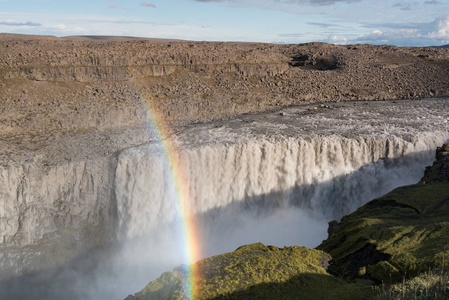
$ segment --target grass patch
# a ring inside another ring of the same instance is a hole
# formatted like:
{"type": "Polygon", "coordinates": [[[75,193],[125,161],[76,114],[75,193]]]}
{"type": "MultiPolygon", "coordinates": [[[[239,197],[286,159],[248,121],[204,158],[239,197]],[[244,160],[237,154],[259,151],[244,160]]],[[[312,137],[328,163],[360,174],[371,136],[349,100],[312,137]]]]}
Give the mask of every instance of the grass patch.
{"type": "Polygon", "coordinates": [[[401,283],[389,285],[383,284],[375,288],[376,300],[410,299],[423,299],[446,300],[449,298],[449,274],[441,269],[437,268],[419,275],[409,280],[405,280],[405,277],[401,283]]]}
{"type": "MultiPolygon", "coordinates": [[[[194,279],[195,293],[195,299],[336,299],[340,298],[349,299],[372,299],[371,286],[355,283],[348,283],[327,273],[325,268],[330,257],[325,253],[321,251],[298,246],[279,248],[258,243],[240,247],[236,251],[204,259],[198,262],[194,266],[197,275],[194,279]]],[[[183,268],[179,267],[172,271],[164,273],[161,277],[150,283],[140,292],[133,296],[130,296],[126,299],[185,299],[182,291],[186,278],[183,268]]]]}

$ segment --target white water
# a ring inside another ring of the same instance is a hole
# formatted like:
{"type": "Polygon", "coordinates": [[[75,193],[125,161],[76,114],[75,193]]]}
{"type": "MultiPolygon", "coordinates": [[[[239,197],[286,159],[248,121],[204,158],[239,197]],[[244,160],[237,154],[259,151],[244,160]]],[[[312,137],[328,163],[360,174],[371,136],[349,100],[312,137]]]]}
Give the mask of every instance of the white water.
{"type": "MultiPolygon", "coordinates": [[[[317,246],[327,235],[327,223],[353,211],[365,203],[400,186],[417,182],[422,176],[425,166],[433,163],[435,148],[449,139],[448,110],[444,101],[423,101],[418,104],[403,102],[396,105],[388,103],[353,106],[344,106],[332,111],[310,114],[302,108],[286,109],[287,117],[280,117],[278,113],[255,116],[251,115],[219,124],[193,126],[175,137],[173,142],[181,150],[177,153],[189,190],[192,210],[196,212],[200,230],[201,244],[204,257],[235,250],[239,245],[258,242],[280,246],[291,245],[317,246]]],[[[155,142],[124,151],[120,154],[116,171],[116,195],[120,221],[119,238],[126,243],[123,250],[126,265],[132,265],[135,278],[146,278],[139,287],[139,279],[127,283],[138,291],[149,281],[160,275],[159,268],[169,270],[172,266],[184,263],[181,258],[184,245],[180,243],[176,200],[169,192],[173,179],[164,162],[165,156],[159,144],[155,142]]]]}
{"type": "MultiPolygon", "coordinates": [[[[299,207],[324,216],[329,220],[343,216],[374,197],[387,192],[396,186],[415,181],[422,175],[423,165],[432,161],[434,149],[443,142],[444,138],[432,135],[419,136],[412,141],[404,140],[394,136],[388,136],[373,138],[345,138],[333,136],[310,139],[279,138],[275,141],[257,140],[233,144],[214,144],[183,150],[178,154],[190,193],[192,211],[201,214],[231,205],[243,204],[251,210],[263,210],[269,207],[299,207]]],[[[116,173],[116,191],[121,229],[127,238],[138,236],[171,222],[177,217],[176,200],[168,191],[174,177],[168,171],[164,162],[165,158],[158,144],[149,144],[140,147],[127,150],[120,155],[116,173]]]]}
{"type": "MultiPolygon", "coordinates": [[[[207,124],[191,125],[172,138],[180,150],[178,154],[189,189],[192,210],[196,212],[204,257],[234,250],[241,245],[259,241],[267,244],[317,246],[326,236],[327,223],[353,211],[364,203],[398,186],[414,183],[421,178],[425,166],[431,164],[436,147],[449,139],[449,108],[444,99],[414,102],[390,103],[371,103],[367,106],[343,106],[330,111],[308,112],[304,107],[286,109],[287,117],[282,117],[277,113],[244,116],[238,119],[207,124]]],[[[51,295],[63,295],[67,299],[123,299],[129,294],[139,290],[162,273],[182,263],[183,244],[179,235],[179,217],[172,194],[173,176],[167,171],[165,159],[158,142],[153,142],[119,153],[113,184],[116,196],[119,219],[118,235],[121,246],[113,255],[101,257],[98,268],[88,276],[71,269],[52,279],[51,295]]]]}
{"type": "MultiPolygon", "coordinates": [[[[258,242],[280,246],[289,245],[300,245],[314,247],[327,237],[327,223],[331,220],[340,218],[372,199],[388,192],[398,186],[417,182],[421,178],[425,166],[432,162],[435,148],[447,139],[447,135],[429,133],[407,140],[392,135],[364,138],[345,138],[333,135],[311,139],[278,137],[274,140],[251,140],[244,143],[226,144],[214,143],[184,149],[179,153],[190,191],[192,210],[197,212],[203,253],[204,257],[235,250],[239,245],[258,242]]],[[[126,265],[134,265],[133,272],[146,280],[138,287],[138,279],[128,283],[139,289],[158,272],[148,272],[148,267],[166,266],[166,270],[173,266],[173,262],[184,263],[181,259],[183,245],[176,226],[177,220],[176,199],[166,193],[173,178],[164,167],[164,157],[158,144],[149,144],[123,152],[120,156],[116,172],[116,190],[121,228],[120,236],[123,241],[133,239],[123,250],[129,260],[126,265]]]]}

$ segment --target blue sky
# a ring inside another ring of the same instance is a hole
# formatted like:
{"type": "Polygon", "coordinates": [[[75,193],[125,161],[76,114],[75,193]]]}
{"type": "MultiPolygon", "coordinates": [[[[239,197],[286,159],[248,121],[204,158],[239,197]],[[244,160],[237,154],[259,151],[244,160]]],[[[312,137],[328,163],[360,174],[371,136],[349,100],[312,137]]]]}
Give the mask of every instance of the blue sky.
{"type": "Polygon", "coordinates": [[[420,0],[414,1],[392,0],[377,1],[371,0],[150,0],[146,1],[104,0],[36,0],[32,1],[10,0],[0,0],[0,32],[64,36],[73,35],[118,35],[212,41],[248,41],[278,43],[298,43],[318,41],[342,44],[367,43],[419,46],[449,44],[449,0],[420,0]]]}

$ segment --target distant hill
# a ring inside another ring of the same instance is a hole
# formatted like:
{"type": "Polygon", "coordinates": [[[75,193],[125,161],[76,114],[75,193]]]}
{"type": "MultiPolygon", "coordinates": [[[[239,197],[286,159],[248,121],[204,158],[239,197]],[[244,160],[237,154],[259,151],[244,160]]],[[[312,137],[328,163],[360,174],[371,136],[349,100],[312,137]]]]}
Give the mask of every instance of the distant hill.
{"type": "Polygon", "coordinates": [[[1,114],[0,132],[17,136],[27,132],[48,132],[47,128],[57,123],[60,131],[66,132],[99,126],[118,127],[127,126],[136,121],[134,110],[141,110],[141,100],[146,99],[169,122],[186,122],[207,121],[248,112],[267,111],[283,106],[332,101],[416,99],[449,96],[448,80],[449,76],[449,54],[446,49],[409,47],[369,45],[350,45],[340,46],[322,43],[312,43],[296,45],[285,45],[246,43],[202,42],[171,42],[172,40],[117,36],[79,36],[61,37],[8,34],[0,34],[0,101],[6,101],[8,114],[1,114]],[[22,109],[30,116],[17,123],[17,115],[23,115],[22,109]],[[30,101],[13,102],[29,96],[30,101]],[[70,107],[65,99],[70,99],[70,107]]]}
{"type": "Polygon", "coordinates": [[[6,33],[0,33],[0,40],[47,40],[56,40],[59,39],[55,36],[47,35],[28,35],[24,34],[6,33]]]}
{"type": "Polygon", "coordinates": [[[434,47],[436,48],[449,48],[449,44],[446,45],[436,46],[434,47]]]}
{"type": "Polygon", "coordinates": [[[81,35],[79,36],[66,36],[61,38],[64,39],[72,40],[89,41],[125,41],[144,40],[149,41],[155,43],[162,42],[160,43],[177,42],[184,42],[188,40],[173,39],[155,38],[136,37],[132,36],[114,36],[92,35],[81,35]]]}

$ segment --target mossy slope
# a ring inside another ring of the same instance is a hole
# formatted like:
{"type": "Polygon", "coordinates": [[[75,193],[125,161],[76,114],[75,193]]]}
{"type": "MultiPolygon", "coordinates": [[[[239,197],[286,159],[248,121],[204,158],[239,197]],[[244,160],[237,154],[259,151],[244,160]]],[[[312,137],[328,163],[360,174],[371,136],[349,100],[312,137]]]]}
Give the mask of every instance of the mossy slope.
{"type": "MultiPolygon", "coordinates": [[[[321,251],[298,246],[279,248],[258,243],[240,247],[236,251],[204,259],[194,264],[198,275],[195,279],[196,294],[195,299],[328,299],[363,299],[370,296],[371,289],[366,286],[355,284],[348,284],[327,273],[326,269],[330,256],[321,251]]],[[[173,271],[165,273],[155,281],[151,282],[140,292],[134,296],[130,296],[126,299],[184,299],[182,288],[186,277],[182,268],[178,267],[173,271]]]]}
{"type": "Polygon", "coordinates": [[[343,218],[340,223],[333,226],[331,235],[318,248],[331,254],[334,260],[330,270],[335,274],[346,277],[367,277],[378,281],[391,282],[399,281],[406,277],[416,275],[434,267],[440,267],[446,263],[444,257],[449,254],[449,181],[447,165],[449,161],[449,144],[437,149],[437,158],[433,165],[427,168],[424,176],[419,183],[398,188],[383,196],[368,203],[353,213],[343,218]]]}

